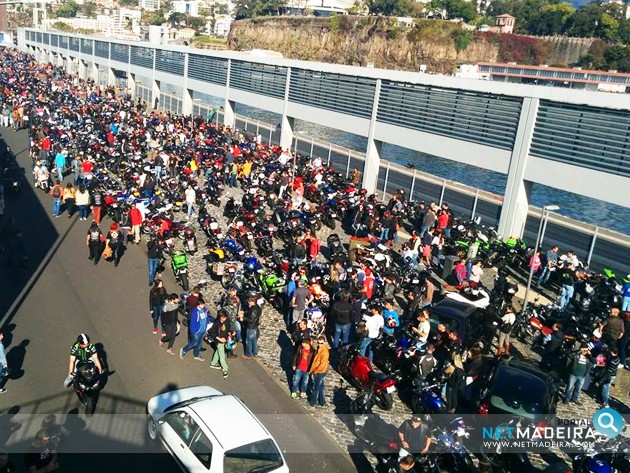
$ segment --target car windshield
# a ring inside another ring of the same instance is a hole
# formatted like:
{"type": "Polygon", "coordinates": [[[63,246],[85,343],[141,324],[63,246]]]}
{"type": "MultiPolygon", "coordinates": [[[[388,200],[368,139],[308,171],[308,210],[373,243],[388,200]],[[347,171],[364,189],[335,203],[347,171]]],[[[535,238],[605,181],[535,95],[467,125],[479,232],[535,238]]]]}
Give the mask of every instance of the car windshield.
{"type": "Polygon", "coordinates": [[[246,445],[227,451],[224,458],[224,473],[264,473],[273,471],[283,465],[283,459],[274,442],[270,439],[267,439],[246,445]]]}
{"type": "Polygon", "coordinates": [[[196,397],[182,401],[179,402],[171,405],[167,407],[164,411],[165,413],[173,410],[179,408],[187,406],[198,402],[202,400],[210,399],[214,397],[216,397],[216,395],[206,395],[208,396],[204,396],[196,397]]]}
{"type": "Polygon", "coordinates": [[[534,419],[537,414],[541,414],[546,403],[545,396],[545,383],[542,379],[524,371],[519,370],[502,368],[498,371],[493,383],[490,399],[491,405],[497,409],[512,414],[518,415],[530,419],[534,419]]]}

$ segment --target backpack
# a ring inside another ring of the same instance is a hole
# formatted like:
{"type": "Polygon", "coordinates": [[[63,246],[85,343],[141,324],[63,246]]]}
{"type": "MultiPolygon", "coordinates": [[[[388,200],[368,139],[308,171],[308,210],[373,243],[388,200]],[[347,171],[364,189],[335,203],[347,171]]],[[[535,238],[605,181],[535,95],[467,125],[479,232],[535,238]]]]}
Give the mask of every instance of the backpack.
{"type": "Polygon", "coordinates": [[[499,329],[501,333],[509,334],[512,329],[513,324],[509,322],[503,322],[499,329]]]}
{"type": "Polygon", "coordinates": [[[52,197],[57,199],[61,198],[61,192],[59,186],[55,186],[52,192],[52,197]]]}

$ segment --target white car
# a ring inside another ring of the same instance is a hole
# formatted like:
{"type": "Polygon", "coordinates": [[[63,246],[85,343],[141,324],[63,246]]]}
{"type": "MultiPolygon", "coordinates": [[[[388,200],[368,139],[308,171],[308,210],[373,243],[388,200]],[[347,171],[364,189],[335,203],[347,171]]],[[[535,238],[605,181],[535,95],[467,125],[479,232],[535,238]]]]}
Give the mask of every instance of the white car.
{"type": "Polygon", "coordinates": [[[289,473],[285,460],[272,436],[248,408],[235,396],[225,394],[209,386],[195,386],[176,390],[155,396],[147,404],[149,436],[155,440],[159,437],[184,471],[192,473],[289,473]]]}

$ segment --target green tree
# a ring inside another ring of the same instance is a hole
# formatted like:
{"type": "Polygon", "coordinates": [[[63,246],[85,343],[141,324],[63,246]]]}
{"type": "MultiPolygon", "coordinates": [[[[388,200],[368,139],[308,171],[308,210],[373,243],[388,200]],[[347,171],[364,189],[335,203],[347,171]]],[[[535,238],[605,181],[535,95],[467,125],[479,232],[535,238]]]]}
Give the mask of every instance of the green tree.
{"type": "Polygon", "coordinates": [[[590,69],[602,69],[606,67],[606,61],[605,54],[609,46],[604,42],[596,38],[591,45],[587,54],[580,59],[579,64],[590,69]]]}
{"type": "Polygon", "coordinates": [[[573,5],[567,2],[561,2],[563,3],[541,6],[540,13],[535,19],[532,19],[530,33],[538,35],[558,35],[565,31],[566,27],[568,21],[575,12],[573,5]]]}
{"type": "Polygon", "coordinates": [[[472,2],[468,2],[464,0],[432,0],[429,7],[434,11],[446,11],[447,18],[452,19],[457,18],[461,18],[466,22],[473,20],[476,16],[476,12],[472,2]]]}
{"type": "Polygon", "coordinates": [[[367,5],[371,14],[380,14],[386,16],[397,16],[406,17],[411,16],[414,12],[413,0],[367,0],[367,5]]]}
{"type": "Polygon", "coordinates": [[[78,11],[79,12],[89,18],[96,18],[98,11],[98,6],[96,3],[92,2],[87,2],[79,6],[78,11]]]}
{"type": "Polygon", "coordinates": [[[235,4],[235,15],[236,19],[254,18],[259,16],[280,15],[282,11],[286,6],[288,0],[238,0],[235,4]]]}
{"type": "Polygon", "coordinates": [[[69,1],[69,2],[61,7],[56,11],[57,17],[63,18],[67,18],[76,17],[78,9],[78,5],[72,0],[69,1]]]}
{"type": "Polygon", "coordinates": [[[602,5],[595,3],[590,3],[579,8],[571,18],[568,24],[567,32],[570,36],[585,37],[599,37],[598,32],[599,24],[601,16],[605,13],[605,9],[602,5]]]}

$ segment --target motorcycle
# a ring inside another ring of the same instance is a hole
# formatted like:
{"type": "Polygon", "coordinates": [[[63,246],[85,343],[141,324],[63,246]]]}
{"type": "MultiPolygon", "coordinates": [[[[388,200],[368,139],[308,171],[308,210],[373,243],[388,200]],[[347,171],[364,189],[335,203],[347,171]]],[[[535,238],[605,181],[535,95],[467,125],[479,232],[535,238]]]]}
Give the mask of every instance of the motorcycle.
{"type": "Polygon", "coordinates": [[[195,231],[193,227],[187,227],[184,231],[184,240],[183,244],[184,248],[187,253],[192,254],[196,253],[197,249],[198,249],[196,236],[195,231]]]}
{"type": "Polygon", "coordinates": [[[72,382],[75,393],[79,399],[84,405],[86,410],[86,414],[90,416],[94,413],[99,392],[101,385],[100,375],[94,363],[88,361],[87,363],[79,362],[76,367],[74,377],[72,382]]]}
{"type": "Polygon", "coordinates": [[[446,414],[446,404],[441,395],[441,385],[438,383],[432,384],[420,378],[416,378],[412,383],[412,392],[411,405],[413,413],[438,414],[446,414]]]}
{"type": "Polygon", "coordinates": [[[188,261],[187,257],[185,253],[180,251],[174,251],[172,255],[171,262],[171,267],[176,278],[179,283],[184,291],[189,291],[188,268],[188,261]]]}
{"type": "Polygon", "coordinates": [[[268,300],[275,309],[280,310],[284,307],[285,289],[287,283],[285,274],[281,271],[264,270],[266,271],[259,273],[259,278],[263,296],[268,300]]]}
{"type": "Polygon", "coordinates": [[[418,357],[425,353],[426,349],[426,343],[418,341],[416,337],[409,331],[405,331],[397,338],[391,335],[385,335],[373,341],[371,348],[373,355],[373,363],[386,373],[391,373],[398,369],[404,372],[413,374],[415,370],[414,363],[418,357]]]}
{"type": "Polygon", "coordinates": [[[354,386],[361,391],[372,389],[375,391],[374,401],[377,406],[384,410],[391,410],[393,406],[393,399],[392,395],[396,390],[396,384],[399,380],[397,375],[388,375],[375,372],[369,359],[363,356],[358,353],[358,348],[355,344],[347,347],[342,351],[338,367],[340,374],[354,386]]]}

